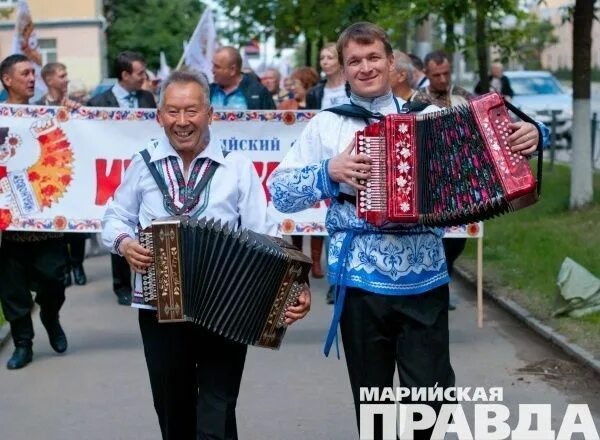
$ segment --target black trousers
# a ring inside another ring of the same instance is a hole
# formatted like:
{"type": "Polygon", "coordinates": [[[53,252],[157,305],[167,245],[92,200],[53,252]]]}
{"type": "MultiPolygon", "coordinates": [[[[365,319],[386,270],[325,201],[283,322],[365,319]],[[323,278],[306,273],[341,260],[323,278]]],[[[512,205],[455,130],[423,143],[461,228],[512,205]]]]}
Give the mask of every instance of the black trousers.
{"type": "Polygon", "coordinates": [[[443,243],[447,266],[448,272],[450,276],[452,275],[454,263],[463,251],[466,245],[466,238],[442,238],[443,243]]]}
{"type": "Polygon", "coordinates": [[[196,325],[189,323],[180,323],[158,324],[155,311],[139,310],[139,322],[155,408],[164,440],[234,440],[238,438],[235,410],[248,346],[231,342],[196,325]]]}
{"type": "Polygon", "coordinates": [[[66,263],[62,238],[54,238],[36,242],[19,242],[7,240],[3,240],[0,252],[0,300],[5,318],[11,323],[12,335],[16,345],[30,344],[33,337],[33,326],[31,322],[30,313],[33,306],[31,291],[36,291],[35,301],[40,305],[40,312],[47,316],[57,315],[65,300],[65,291],[63,280],[66,263]]]}
{"type": "MultiPolygon", "coordinates": [[[[432,387],[437,383],[439,388],[454,386],[455,376],[450,363],[448,321],[448,285],[444,285],[422,295],[398,296],[389,296],[373,294],[360,289],[348,288],[340,325],[346,360],[355,406],[357,421],[360,430],[360,387],[393,387],[393,376],[397,367],[401,387],[432,387]]],[[[432,430],[415,433],[416,439],[429,439],[432,430]]],[[[430,402],[437,412],[442,403],[430,402]]],[[[424,404],[429,402],[416,402],[424,404]]]]}
{"type": "Polygon", "coordinates": [[[111,253],[111,264],[113,283],[113,291],[117,296],[126,295],[130,295],[132,291],[131,270],[129,265],[124,257],[111,253]]]}
{"type": "Polygon", "coordinates": [[[82,233],[65,233],[64,236],[65,249],[67,260],[67,270],[70,270],[71,268],[80,266],[83,264],[85,253],[85,241],[88,237],[88,234],[82,233]]]}

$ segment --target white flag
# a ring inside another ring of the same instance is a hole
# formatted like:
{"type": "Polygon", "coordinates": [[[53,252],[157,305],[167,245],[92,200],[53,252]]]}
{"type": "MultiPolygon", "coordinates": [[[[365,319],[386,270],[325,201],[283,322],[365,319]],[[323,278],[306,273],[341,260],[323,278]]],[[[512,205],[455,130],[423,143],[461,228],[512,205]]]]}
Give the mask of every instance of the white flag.
{"type": "Polygon", "coordinates": [[[13,37],[12,54],[22,54],[28,57],[34,65],[36,73],[35,95],[32,101],[38,99],[48,91],[45,84],[41,78],[40,73],[42,65],[42,58],[37,36],[34,27],[30,11],[26,0],[20,0],[17,5],[16,10],[15,29],[13,37]]]}
{"type": "Polygon", "coordinates": [[[157,73],[157,78],[161,80],[165,80],[168,76],[170,73],[171,69],[168,65],[166,60],[166,56],[162,50],[160,53],[160,67],[158,72],[157,73]]]}
{"type": "Polygon", "coordinates": [[[210,82],[213,82],[212,67],[212,58],[216,48],[216,32],[212,13],[210,9],[206,8],[203,13],[195,30],[185,49],[184,56],[185,64],[189,67],[191,67],[204,73],[210,82]]]}

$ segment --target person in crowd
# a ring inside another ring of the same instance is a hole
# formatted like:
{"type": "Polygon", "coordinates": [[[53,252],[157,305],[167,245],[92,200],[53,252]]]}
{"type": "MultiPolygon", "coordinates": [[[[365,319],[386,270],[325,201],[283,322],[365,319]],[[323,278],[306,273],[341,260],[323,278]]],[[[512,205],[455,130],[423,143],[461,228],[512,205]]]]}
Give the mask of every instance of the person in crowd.
{"type": "MultiPolygon", "coordinates": [[[[441,108],[446,108],[468,103],[467,102],[475,96],[463,88],[452,84],[452,67],[448,56],[442,51],[434,51],[426,55],[425,60],[425,70],[429,81],[429,85],[418,90],[414,96],[413,100],[435,105],[441,108]]],[[[449,274],[452,275],[454,264],[456,260],[464,250],[466,243],[466,238],[444,238],[443,242],[447,265],[449,274]]],[[[454,300],[451,303],[451,309],[455,309],[454,300]]]]}
{"type": "MultiPolygon", "coordinates": [[[[40,105],[53,106],[69,105],[71,107],[76,108],[82,105],[75,101],[70,99],[68,95],[69,84],[69,80],[66,66],[63,63],[54,62],[44,65],[41,71],[41,75],[42,79],[46,85],[48,91],[36,104],[40,105]]],[[[64,247],[67,264],[65,269],[64,280],[65,287],[71,286],[74,280],[76,285],[84,285],[88,282],[83,265],[85,254],[85,244],[89,234],[81,233],[64,233],[64,247]]]]}
{"type": "Polygon", "coordinates": [[[309,90],[307,98],[307,109],[323,109],[349,103],[349,92],[346,87],[346,82],[339,61],[335,43],[328,43],[321,49],[319,60],[320,67],[325,77],[323,81],[319,82],[316,86],[309,90]]]}
{"type": "Polygon", "coordinates": [[[393,94],[403,104],[412,101],[415,91],[412,87],[415,70],[410,57],[403,52],[396,50],[393,52],[394,56],[394,69],[391,74],[390,78],[390,82],[393,94]]]}
{"type": "MultiPolygon", "coordinates": [[[[156,108],[156,103],[153,94],[142,89],[146,76],[146,65],[142,55],[132,51],[123,51],[116,57],[114,69],[118,80],[113,87],[91,99],[87,105],[94,107],[116,107],[133,109],[138,108],[156,108]]],[[[117,298],[118,303],[122,305],[130,305],[132,288],[131,283],[131,273],[130,268],[125,258],[117,254],[111,254],[111,263],[113,282],[113,290],[117,298]]]]}
{"type": "MultiPolygon", "coordinates": [[[[390,75],[395,66],[392,49],[386,33],[373,23],[353,23],[341,33],[337,45],[341,65],[350,87],[352,104],[363,108],[365,114],[373,114],[370,120],[323,111],[314,116],[303,130],[296,143],[269,178],[268,185],[274,205],[280,212],[297,212],[311,207],[315,202],[329,198],[332,202],[328,208],[327,227],[331,239],[329,253],[329,281],[338,287],[334,315],[325,346],[326,355],[334,342],[339,318],[346,362],[355,404],[357,420],[360,426],[361,387],[392,387],[396,367],[402,387],[454,387],[455,377],[450,363],[448,329],[448,275],[439,228],[387,224],[380,229],[356,217],[355,191],[366,188],[357,181],[368,176],[372,167],[371,158],[363,154],[353,154],[355,133],[376,120],[377,113],[387,114],[400,112],[401,106],[391,92],[390,75]]],[[[536,150],[539,130],[532,124],[520,122],[510,126],[514,131],[509,138],[513,150],[526,155],[536,150]]],[[[438,409],[441,402],[418,402],[438,409]]],[[[431,432],[420,432],[416,438],[429,438],[431,432]]]]}
{"type": "Polygon", "coordinates": [[[475,87],[475,94],[480,95],[486,93],[489,91],[495,91],[501,94],[506,99],[510,101],[514,95],[514,92],[510,84],[510,80],[503,73],[503,67],[501,63],[495,61],[490,68],[490,75],[488,76],[489,86],[489,90],[484,90],[480,80],[475,87]]]}
{"type": "Polygon", "coordinates": [[[290,97],[287,91],[281,89],[281,74],[277,69],[273,68],[268,68],[261,74],[260,78],[261,82],[267,89],[271,94],[274,102],[277,107],[283,100],[284,100],[290,97]]]}
{"type": "Polygon", "coordinates": [[[158,96],[160,85],[160,79],[156,77],[154,73],[148,69],[146,69],[145,74],[145,79],[141,89],[150,92],[155,98],[158,96]]]}
{"type": "Polygon", "coordinates": [[[413,81],[411,87],[416,90],[420,89],[429,85],[429,81],[424,71],[424,66],[423,62],[421,58],[415,54],[409,53],[408,55],[411,60],[414,69],[413,76],[413,81]]]}
{"type": "Polygon", "coordinates": [[[210,86],[210,98],[212,106],[216,109],[241,110],[272,110],[276,107],[270,92],[262,85],[255,75],[242,72],[242,58],[238,50],[230,46],[218,48],[213,57],[213,71],[214,81],[210,86]]]}
{"type": "MultiPolygon", "coordinates": [[[[59,320],[59,313],[65,300],[64,274],[66,265],[62,233],[26,232],[3,231],[0,249],[0,301],[4,316],[9,323],[13,342],[15,349],[7,363],[7,368],[11,370],[22,368],[32,361],[34,330],[31,314],[34,302],[30,291],[36,291],[35,301],[40,307],[40,319],[48,334],[50,345],[58,353],[64,353],[67,349],[67,338],[59,320]]],[[[32,63],[25,55],[16,54],[6,57],[0,64],[0,79],[8,95],[6,104],[27,104],[34,95],[35,85],[35,71],[32,63]]],[[[5,138],[9,131],[5,129],[2,134],[5,138]]]]}
{"type": "MultiPolygon", "coordinates": [[[[140,152],[135,155],[113,200],[108,206],[103,222],[103,241],[116,254],[124,256],[136,274],[136,293],[141,291],[141,274],[152,262],[151,253],[136,240],[136,227],[147,228],[153,219],[173,215],[167,209],[156,179],[162,179],[158,174],[154,178],[150,170],[151,165],[164,169],[177,179],[163,179],[175,195],[180,185],[197,187],[207,167],[217,167],[210,181],[210,191],[204,189],[195,203],[190,205],[187,214],[193,217],[200,215],[261,233],[275,234],[275,226],[268,220],[266,199],[260,180],[250,159],[240,152],[223,153],[218,142],[211,142],[209,129],[212,119],[208,82],[200,73],[175,71],[163,82],[158,111],[158,122],[164,130],[164,135],[148,144],[149,161],[147,165],[140,152]]],[[[197,439],[233,440],[238,438],[235,410],[248,346],[233,342],[196,324],[188,323],[158,324],[156,311],[142,303],[139,313],[139,322],[154,403],[164,440],[197,439]]],[[[305,286],[297,303],[286,310],[286,320],[288,324],[305,316],[310,307],[310,292],[305,286]]],[[[172,202],[180,209],[185,203],[176,197],[172,202]]]]}
{"type": "Polygon", "coordinates": [[[318,83],[319,79],[317,71],[311,67],[301,67],[294,70],[290,76],[293,81],[291,89],[292,97],[283,101],[278,107],[279,110],[302,110],[307,109],[307,92],[318,83]]]}

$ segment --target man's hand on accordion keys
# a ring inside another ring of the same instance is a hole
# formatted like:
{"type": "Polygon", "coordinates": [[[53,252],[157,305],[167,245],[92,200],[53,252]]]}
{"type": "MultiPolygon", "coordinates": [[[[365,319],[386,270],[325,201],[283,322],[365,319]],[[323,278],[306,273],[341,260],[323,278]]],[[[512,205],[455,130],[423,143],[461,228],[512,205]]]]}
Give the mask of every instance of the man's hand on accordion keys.
{"type": "Polygon", "coordinates": [[[369,156],[362,154],[353,155],[355,144],[354,139],[344,151],[330,160],[328,166],[328,174],[333,181],[340,183],[345,183],[357,190],[363,190],[367,188],[359,182],[370,177],[371,165],[371,159],[369,156]]]}
{"type": "Polygon", "coordinates": [[[125,258],[132,269],[136,272],[141,274],[145,273],[147,268],[152,264],[153,259],[151,251],[143,247],[138,241],[131,238],[125,238],[119,246],[119,251],[125,258]]]}
{"type": "Polygon", "coordinates": [[[311,304],[311,293],[308,285],[304,283],[303,289],[298,298],[297,302],[286,310],[285,317],[286,317],[285,321],[287,325],[290,325],[296,321],[305,317],[308,312],[309,312],[311,304]]]}
{"type": "Polygon", "coordinates": [[[516,153],[518,152],[522,155],[527,156],[533,154],[537,149],[539,138],[539,133],[535,125],[525,122],[517,122],[510,124],[510,128],[513,132],[508,139],[512,152],[516,153]]]}

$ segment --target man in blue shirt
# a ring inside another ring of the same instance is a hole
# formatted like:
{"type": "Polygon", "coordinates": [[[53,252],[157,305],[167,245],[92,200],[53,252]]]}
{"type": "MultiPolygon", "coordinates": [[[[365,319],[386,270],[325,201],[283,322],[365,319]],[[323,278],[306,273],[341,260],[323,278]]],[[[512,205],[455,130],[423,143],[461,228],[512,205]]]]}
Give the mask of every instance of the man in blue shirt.
{"type": "Polygon", "coordinates": [[[242,73],[242,59],[238,50],[229,46],[219,48],[213,57],[213,68],[214,82],[210,86],[211,104],[215,109],[238,110],[267,110],[276,108],[272,97],[269,91],[262,85],[257,77],[251,74],[242,73]]]}

